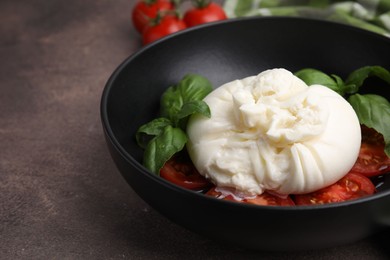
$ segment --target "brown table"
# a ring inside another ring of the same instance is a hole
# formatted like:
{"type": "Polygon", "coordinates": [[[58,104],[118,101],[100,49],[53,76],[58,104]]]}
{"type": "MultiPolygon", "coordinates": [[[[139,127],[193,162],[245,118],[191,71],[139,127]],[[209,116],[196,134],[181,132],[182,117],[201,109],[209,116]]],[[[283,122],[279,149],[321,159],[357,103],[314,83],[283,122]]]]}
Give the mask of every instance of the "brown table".
{"type": "Polygon", "coordinates": [[[381,234],[352,244],[328,249],[305,252],[256,252],[227,246],[196,235],[169,221],[152,209],[136,195],[119,174],[108,153],[103,137],[99,111],[100,97],[107,79],[119,63],[140,48],[140,39],[130,23],[130,11],[135,1],[115,0],[85,0],[81,1],[37,0],[1,0],[0,5],[0,76],[0,231],[0,259],[239,259],[310,259],[315,257],[321,259],[385,259],[390,257],[388,246],[390,231],[386,230],[381,234]]]}

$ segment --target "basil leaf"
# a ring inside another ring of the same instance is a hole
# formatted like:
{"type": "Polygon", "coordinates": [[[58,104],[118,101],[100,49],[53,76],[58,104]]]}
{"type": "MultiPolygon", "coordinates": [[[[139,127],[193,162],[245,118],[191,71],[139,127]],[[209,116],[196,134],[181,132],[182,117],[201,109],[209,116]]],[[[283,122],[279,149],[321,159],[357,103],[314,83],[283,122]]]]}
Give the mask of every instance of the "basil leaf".
{"type": "Polygon", "coordinates": [[[169,125],[165,127],[163,132],[155,137],[150,141],[146,147],[144,154],[143,165],[147,168],[154,173],[158,175],[160,170],[166,162],[168,160],[176,153],[183,149],[187,141],[187,137],[185,132],[179,128],[175,128],[169,125]]]}
{"type": "Polygon", "coordinates": [[[346,85],[350,85],[353,86],[353,87],[349,93],[356,93],[363,84],[365,79],[375,76],[385,81],[390,84],[390,72],[388,71],[384,68],[380,66],[366,66],[356,70],[349,74],[349,75],[345,81],[346,85]]]}
{"type": "Polygon", "coordinates": [[[335,79],[328,75],[318,70],[310,68],[306,68],[295,72],[295,75],[305,82],[308,86],[312,85],[317,84],[325,86],[339,93],[339,94],[343,94],[342,91],[342,87],[338,85],[344,82],[342,82],[341,78],[337,77],[335,79]]]}
{"type": "Polygon", "coordinates": [[[172,125],[172,123],[169,119],[160,117],[162,118],[157,118],[141,126],[138,130],[136,134],[136,140],[138,144],[141,148],[145,149],[149,141],[155,136],[162,134],[166,126],[171,125],[172,125]]]}
{"type": "Polygon", "coordinates": [[[162,117],[153,120],[141,126],[136,133],[136,139],[138,144],[141,148],[145,149],[144,154],[143,165],[157,175],[163,166],[175,153],[182,151],[187,141],[185,130],[188,119],[191,114],[198,113],[210,117],[210,111],[208,105],[202,99],[211,92],[213,88],[209,80],[199,75],[193,74],[188,74],[176,85],[169,87],[163,94],[160,102],[160,106],[162,117]]]}
{"type": "Polygon", "coordinates": [[[170,87],[162,94],[160,105],[161,111],[161,115],[164,117],[168,118],[173,121],[175,121],[175,115],[180,111],[182,106],[183,106],[184,102],[183,98],[180,92],[180,90],[178,90],[177,85],[175,85],[170,87]]]}
{"type": "Polygon", "coordinates": [[[363,95],[357,94],[349,96],[348,100],[354,109],[359,119],[360,123],[365,125],[368,127],[373,128],[384,136],[385,144],[385,153],[390,157],[390,104],[387,99],[381,96],[373,94],[367,94],[363,95]]]}
{"type": "Polygon", "coordinates": [[[211,113],[207,103],[202,100],[196,100],[194,101],[188,102],[183,105],[182,108],[177,115],[177,119],[178,121],[177,126],[184,130],[186,130],[186,126],[189,118],[192,114],[197,113],[209,118],[211,117],[211,113]]]}
{"type": "Polygon", "coordinates": [[[198,100],[202,100],[205,96],[211,92],[213,88],[209,80],[199,75],[193,74],[188,74],[176,85],[170,87],[166,90],[162,96],[161,101],[161,112],[163,117],[167,117],[172,121],[177,123],[178,119],[177,114],[181,111],[182,107],[185,103],[198,100]]]}
{"type": "Polygon", "coordinates": [[[179,89],[184,90],[182,93],[185,102],[196,100],[201,100],[213,90],[213,89],[212,85],[208,79],[199,75],[193,74],[187,74],[179,83],[179,89]]]}
{"type": "Polygon", "coordinates": [[[207,104],[207,103],[202,100],[197,100],[189,102],[188,102],[183,105],[177,116],[178,119],[182,119],[187,117],[195,113],[198,113],[206,117],[210,118],[211,116],[210,110],[207,104]]]}

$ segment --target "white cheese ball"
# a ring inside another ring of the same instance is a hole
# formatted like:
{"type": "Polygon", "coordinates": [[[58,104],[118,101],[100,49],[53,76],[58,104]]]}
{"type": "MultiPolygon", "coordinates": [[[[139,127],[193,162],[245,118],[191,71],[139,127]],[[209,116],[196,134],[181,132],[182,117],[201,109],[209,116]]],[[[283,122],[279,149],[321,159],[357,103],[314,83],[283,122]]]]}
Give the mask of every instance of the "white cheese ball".
{"type": "Polygon", "coordinates": [[[261,194],[266,190],[282,194],[301,194],[314,191],[332,184],[342,178],[352,167],[358,156],[361,139],[360,125],[356,114],[348,102],[341,96],[327,87],[319,85],[308,86],[301,80],[285,69],[273,69],[262,72],[258,75],[226,83],[212,92],[203,100],[210,106],[211,118],[198,115],[192,116],[187,125],[189,140],[187,148],[192,161],[201,174],[218,186],[231,188],[249,195],[261,194]]]}

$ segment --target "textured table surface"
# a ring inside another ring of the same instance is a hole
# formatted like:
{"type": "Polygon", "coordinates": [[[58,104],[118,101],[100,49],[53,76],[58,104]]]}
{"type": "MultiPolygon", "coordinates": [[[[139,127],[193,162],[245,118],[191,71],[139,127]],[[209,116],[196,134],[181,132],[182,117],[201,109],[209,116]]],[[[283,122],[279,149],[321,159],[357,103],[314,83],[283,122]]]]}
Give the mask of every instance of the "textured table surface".
{"type": "Polygon", "coordinates": [[[100,97],[107,79],[119,63],[140,48],[140,38],[130,24],[130,11],[135,1],[123,0],[85,0],[81,1],[39,0],[0,0],[0,148],[0,259],[313,259],[385,259],[390,257],[389,242],[390,233],[388,229],[382,233],[355,243],[328,249],[304,252],[258,252],[229,247],[194,234],[169,221],[151,208],[137,196],[120,175],[110,157],[104,142],[99,112],[100,97]]]}

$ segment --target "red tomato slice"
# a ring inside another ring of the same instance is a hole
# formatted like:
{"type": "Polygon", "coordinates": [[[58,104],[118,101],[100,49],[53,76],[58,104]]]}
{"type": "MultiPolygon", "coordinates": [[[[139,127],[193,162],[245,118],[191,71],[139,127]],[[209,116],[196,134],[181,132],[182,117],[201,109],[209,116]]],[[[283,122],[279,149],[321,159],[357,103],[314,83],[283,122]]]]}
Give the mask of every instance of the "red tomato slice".
{"type": "Polygon", "coordinates": [[[220,192],[216,190],[218,188],[216,187],[212,187],[211,189],[206,192],[206,195],[214,197],[220,199],[232,201],[241,202],[239,201],[234,199],[232,195],[225,196],[220,192]]]}
{"type": "Polygon", "coordinates": [[[285,198],[270,194],[266,192],[262,194],[253,199],[246,199],[245,202],[250,204],[261,205],[280,206],[291,206],[295,205],[294,201],[292,200],[290,196],[289,196],[285,198]]]}
{"type": "Polygon", "coordinates": [[[212,2],[207,5],[203,7],[194,7],[186,11],[183,18],[188,27],[190,27],[210,22],[222,20],[227,19],[227,17],[222,7],[219,5],[215,3],[212,2]]]}
{"type": "Polygon", "coordinates": [[[244,203],[259,205],[280,206],[291,206],[295,205],[292,199],[288,196],[285,198],[270,194],[271,193],[264,192],[263,194],[259,195],[254,198],[248,198],[240,200],[236,200],[232,195],[228,195],[226,196],[224,195],[220,192],[216,190],[216,187],[212,187],[206,194],[207,195],[218,198],[226,200],[244,203]]]}
{"type": "Polygon", "coordinates": [[[359,173],[354,172],[350,172],[340,180],[334,184],[327,187],[311,193],[299,195],[295,195],[295,201],[296,205],[307,205],[322,204],[345,201],[362,197],[369,195],[374,194],[376,190],[374,185],[369,178],[366,177],[359,173]]]}
{"type": "Polygon", "coordinates": [[[193,190],[198,191],[202,191],[210,187],[211,183],[198,172],[195,167],[191,162],[186,159],[180,158],[176,156],[169,160],[163,167],[160,171],[160,176],[170,182],[182,187],[193,190]]]}
{"type": "Polygon", "coordinates": [[[367,177],[371,177],[380,175],[384,173],[390,172],[390,158],[385,154],[384,149],[385,145],[384,140],[382,135],[373,129],[368,127],[362,126],[362,142],[358,158],[356,162],[351,171],[360,173],[367,177]]]}

